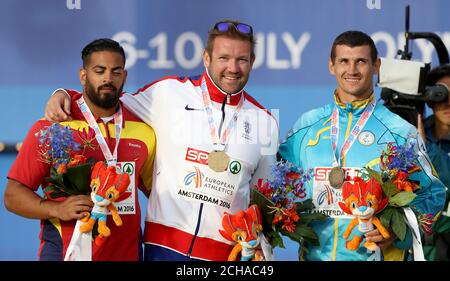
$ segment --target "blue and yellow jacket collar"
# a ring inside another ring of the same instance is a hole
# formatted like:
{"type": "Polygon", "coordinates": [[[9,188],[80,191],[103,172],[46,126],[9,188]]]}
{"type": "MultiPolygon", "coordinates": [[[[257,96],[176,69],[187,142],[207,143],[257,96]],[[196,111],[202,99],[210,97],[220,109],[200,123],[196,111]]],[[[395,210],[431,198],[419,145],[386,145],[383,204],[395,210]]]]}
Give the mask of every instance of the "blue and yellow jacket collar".
{"type": "Polygon", "coordinates": [[[339,98],[335,91],[334,96],[334,103],[337,107],[339,110],[341,114],[346,114],[350,112],[351,112],[356,115],[361,114],[369,103],[376,97],[372,91],[371,95],[367,98],[362,100],[357,100],[352,102],[346,103],[342,103],[339,98]]]}

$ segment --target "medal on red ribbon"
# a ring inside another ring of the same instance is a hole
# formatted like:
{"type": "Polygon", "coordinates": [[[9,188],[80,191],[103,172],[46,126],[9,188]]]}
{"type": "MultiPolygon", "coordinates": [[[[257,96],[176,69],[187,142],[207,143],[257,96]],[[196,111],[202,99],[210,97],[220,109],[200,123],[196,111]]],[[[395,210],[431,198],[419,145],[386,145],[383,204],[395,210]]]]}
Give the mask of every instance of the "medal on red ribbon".
{"type": "Polygon", "coordinates": [[[208,158],[208,166],[216,172],[223,172],[228,169],[228,165],[230,161],[230,157],[226,154],[225,149],[232,129],[235,127],[239,113],[242,108],[244,101],[244,97],[242,94],[239,102],[233,115],[226,128],[223,132],[219,140],[220,130],[219,133],[214,123],[211,100],[207,88],[205,79],[203,77],[201,84],[202,94],[205,111],[210,129],[211,137],[214,149],[209,153],[208,158]]]}
{"type": "Polygon", "coordinates": [[[345,170],[341,166],[342,161],[352,145],[357,138],[359,134],[374,111],[376,104],[375,98],[373,96],[372,99],[368,104],[363,112],[357,122],[352,129],[350,134],[345,141],[337,158],[336,157],[337,146],[339,133],[339,112],[336,106],[333,111],[331,120],[330,137],[332,148],[334,161],[333,162],[333,167],[329,173],[328,178],[330,185],[334,188],[341,188],[345,180],[345,170]]]}

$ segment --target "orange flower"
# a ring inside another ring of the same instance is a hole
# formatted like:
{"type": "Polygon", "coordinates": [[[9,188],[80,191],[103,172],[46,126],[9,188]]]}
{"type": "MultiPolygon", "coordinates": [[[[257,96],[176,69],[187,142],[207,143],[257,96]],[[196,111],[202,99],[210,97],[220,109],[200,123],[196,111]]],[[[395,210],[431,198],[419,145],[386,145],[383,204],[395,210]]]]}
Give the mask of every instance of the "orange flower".
{"type": "Polygon", "coordinates": [[[67,168],[67,165],[63,163],[59,165],[58,164],[57,172],[58,174],[62,174],[66,172],[67,168]]]}
{"type": "Polygon", "coordinates": [[[287,209],[285,209],[284,213],[285,217],[295,222],[297,222],[301,219],[300,218],[297,213],[295,209],[295,205],[294,204],[291,208],[287,209]]]}
{"type": "Polygon", "coordinates": [[[283,220],[283,217],[281,212],[276,212],[273,218],[272,223],[274,225],[275,225],[279,222],[283,220]]]}
{"type": "Polygon", "coordinates": [[[292,220],[288,220],[284,222],[282,228],[291,233],[295,231],[295,224],[292,220]]]}
{"type": "Polygon", "coordinates": [[[408,174],[404,172],[400,171],[399,173],[398,171],[397,177],[393,182],[393,183],[397,188],[400,191],[407,191],[411,192],[414,190],[414,186],[411,182],[407,180],[408,178],[408,174]]]}
{"type": "Polygon", "coordinates": [[[83,155],[75,155],[72,160],[68,163],[67,167],[71,167],[76,166],[82,164],[84,164],[86,162],[87,158],[83,155]]]}
{"type": "Polygon", "coordinates": [[[421,169],[418,165],[413,165],[408,171],[409,175],[410,174],[417,172],[422,170],[421,169]]]}
{"type": "Polygon", "coordinates": [[[272,223],[274,225],[280,222],[282,222],[282,229],[284,229],[289,232],[294,232],[295,230],[296,224],[300,219],[295,209],[295,205],[294,205],[288,209],[282,208],[277,208],[272,223]]]}
{"type": "Polygon", "coordinates": [[[272,224],[275,225],[279,222],[282,221],[283,221],[283,211],[279,204],[275,205],[277,206],[272,207],[273,211],[271,212],[275,213],[273,218],[272,220],[272,224]]]}

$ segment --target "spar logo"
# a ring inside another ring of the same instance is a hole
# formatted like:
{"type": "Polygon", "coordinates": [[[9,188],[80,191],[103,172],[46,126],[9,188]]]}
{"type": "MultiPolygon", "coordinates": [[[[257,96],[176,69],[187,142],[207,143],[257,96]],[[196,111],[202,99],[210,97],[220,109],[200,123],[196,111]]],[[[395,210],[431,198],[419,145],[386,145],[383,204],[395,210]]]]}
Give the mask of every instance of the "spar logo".
{"type": "Polygon", "coordinates": [[[185,158],[185,160],[204,165],[207,165],[208,163],[208,157],[209,153],[204,151],[203,151],[188,147],[187,150],[185,158]]]}
{"type": "Polygon", "coordinates": [[[200,169],[196,167],[194,167],[195,171],[194,172],[190,172],[185,176],[184,181],[185,186],[189,186],[193,183],[195,188],[199,188],[202,186],[203,182],[203,178],[204,176],[200,169]]]}
{"type": "MultiPolygon", "coordinates": [[[[314,180],[317,181],[324,181],[328,182],[328,177],[332,167],[317,167],[315,170],[314,180]]],[[[359,170],[360,169],[350,168],[344,167],[345,173],[345,181],[349,181],[353,180],[353,177],[357,175],[359,170]]]]}

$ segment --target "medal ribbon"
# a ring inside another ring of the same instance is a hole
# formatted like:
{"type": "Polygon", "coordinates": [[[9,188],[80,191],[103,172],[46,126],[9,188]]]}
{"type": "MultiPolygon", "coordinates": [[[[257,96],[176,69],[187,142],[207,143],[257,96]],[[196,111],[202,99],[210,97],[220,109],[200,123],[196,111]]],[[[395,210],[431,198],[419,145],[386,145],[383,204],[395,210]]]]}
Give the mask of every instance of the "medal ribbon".
{"type": "Polygon", "coordinates": [[[353,144],[359,134],[374,111],[376,105],[375,96],[367,106],[357,122],[353,128],[349,136],[345,141],[339,154],[339,162],[336,158],[336,153],[339,134],[339,113],[337,107],[333,110],[331,123],[330,136],[333,154],[334,160],[333,167],[340,166],[340,162],[345,156],[350,148],[353,144]]]}
{"type": "Polygon", "coordinates": [[[92,113],[86,103],[83,96],[76,101],[78,106],[89,125],[95,132],[95,137],[107,162],[108,166],[116,166],[117,160],[117,153],[118,147],[120,140],[120,136],[122,128],[123,117],[122,116],[122,110],[120,106],[118,111],[114,115],[115,134],[116,140],[115,147],[112,155],[110,151],[105,139],[102,134],[98,125],[92,113]]]}
{"type": "Polygon", "coordinates": [[[243,106],[244,100],[245,99],[242,94],[239,102],[233,115],[226,128],[223,132],[219,142],[219,137],[217,129],[214,123],[212,108],[212,104],[209,93],[207,87],[205,78],[203,78],[201,82],[201,86],[203,101],[208,122],[210,129],[211,138],[213,142],[214,149],[216,150],[223,151],[228,141],[232,129],[235,127],[239,113],[243,106]]]}

